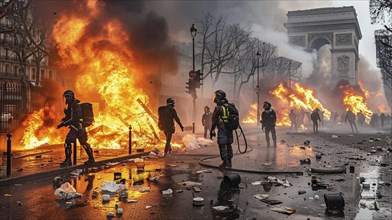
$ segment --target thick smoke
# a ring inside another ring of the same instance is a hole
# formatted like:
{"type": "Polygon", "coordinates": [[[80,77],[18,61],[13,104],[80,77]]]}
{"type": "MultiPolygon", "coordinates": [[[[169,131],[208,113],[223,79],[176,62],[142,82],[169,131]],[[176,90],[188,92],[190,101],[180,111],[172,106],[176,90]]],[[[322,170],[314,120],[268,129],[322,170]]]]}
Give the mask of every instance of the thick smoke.
{"type": "MultiPolygon", "coordinates": [[[[99,0],[98,5],[100,12],[97,18],[89,24],[86,29],[84,37],[79,41],[82,45],[88,38],[104,31],[104,25],[109,21],[115,21],[120,22],[125,31],[129,34],[129,40],[124,40],[124,47],[132,51],[132,58],[136,66],[141,72],[141,76],[138,76],[138,86],[143,87],[150,97],[156,97],[160,89],[160,79],[163,74],[174,74],[177,70],[177,56],[175,50],[170,41],[169,31],[169,27],[164,17],[153,11],[146,9],[143,1],[131,1],[113,0],[109,1],[99,0]]],[[[60,17],[63,14],[70,14],[83,17],[84,14],[88,13],[87,1],[62,1],[40,0],[38,1],[33,1],[34,5],[34,14],[51,19],[49,23],[53,25],[60,17]]],[[[63,78],[72,85],[74,86],[78,67],[71,67],[63,71],[58,72],[72,72],[76,75],[64,75],[63,78]]],[[[112,46],[109,41],[101,41],[97,48],[101,47],[113,50],[117,49],[112,46]]],[[[157,101],[153,98],[152,101],[157,101]]]]}

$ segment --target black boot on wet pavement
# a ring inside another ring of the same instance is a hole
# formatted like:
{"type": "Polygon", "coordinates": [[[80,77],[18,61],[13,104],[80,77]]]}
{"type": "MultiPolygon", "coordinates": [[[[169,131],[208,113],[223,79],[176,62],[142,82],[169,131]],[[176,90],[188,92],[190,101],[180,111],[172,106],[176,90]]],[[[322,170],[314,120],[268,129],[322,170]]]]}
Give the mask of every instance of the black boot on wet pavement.
{"type": "Polygon", "coordinates": [[[72,165],[72,161],[69,159],[68,159],[64,160],[64,161],[60,163],[60,167],[64,167],[71,166],[72,165]]]}

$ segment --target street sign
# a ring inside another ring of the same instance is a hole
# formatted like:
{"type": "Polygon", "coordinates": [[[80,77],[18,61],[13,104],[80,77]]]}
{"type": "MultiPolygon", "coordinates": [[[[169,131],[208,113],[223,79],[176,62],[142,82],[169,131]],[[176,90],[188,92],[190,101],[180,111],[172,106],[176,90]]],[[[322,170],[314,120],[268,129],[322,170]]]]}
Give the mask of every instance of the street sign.
{"type": "Polygon", "coordinates": [[[191,79],[195,79],[197,77],[197,73],[194,71],[192,70],[189,72],[189,76],[191,79]]]}

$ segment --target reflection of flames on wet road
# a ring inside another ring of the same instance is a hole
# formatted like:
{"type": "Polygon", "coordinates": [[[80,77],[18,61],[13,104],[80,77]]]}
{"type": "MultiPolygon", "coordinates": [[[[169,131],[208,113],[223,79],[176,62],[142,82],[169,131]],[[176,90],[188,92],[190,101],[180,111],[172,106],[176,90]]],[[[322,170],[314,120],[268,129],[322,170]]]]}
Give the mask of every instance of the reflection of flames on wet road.
{"type": "MultiPolygon", "coordinates": [[[[99,113],[95,111],[95,123],[88,129],[90,142],[94,148],[119,148],[128,143],[128,136],[129,126],[132,126],[133,142],[142,147],[148,144],[157,143],[158,126],[137,101],[139,99],[148,106],[149,98],[142,88],[141,78],[143,77],[133,60],[132,52],[124,46],[124,42],[128,41],[129,37],[120,23],[115,20],[107,21],[100,32],[88,35],[85,34],[89,25],[101,11],[97,1],[90,0],[87,4],[89,12],[81,16],[63,14],[54,27],[53,34],[61,60],[61,64],[64,68],[73,69],[66,74],[77,77],[75,88],[77,97],[83,94],[82,102],[99,101],[102,107],[99,113]]],[[[64,131],[56,130],[55,125],[49,127],[42,124],[43,116],[43,108],[29,116],[24,122],[25,130],[21,143],[26,148],[33,148],[46,143],[62,143],[64,136],[64,131]]]]}

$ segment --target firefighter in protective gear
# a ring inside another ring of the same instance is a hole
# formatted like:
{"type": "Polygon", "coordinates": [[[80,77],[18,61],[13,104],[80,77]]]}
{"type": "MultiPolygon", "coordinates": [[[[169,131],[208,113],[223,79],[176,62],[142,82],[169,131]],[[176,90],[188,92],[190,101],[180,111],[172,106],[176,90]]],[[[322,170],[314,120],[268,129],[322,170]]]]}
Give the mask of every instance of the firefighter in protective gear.
{"type": "Polygon", "coordinates": [[[275,129],[277,117],[276,118],[276,113],[272,107],[271,103],[267,102],[264,102],[263,106],[264,110],[262,113],[262,118],[261,122],[262,126],[262,130],[265,132],[265,136],[267,144],[267,147],[270,147],[270,144],[269,133],[271,133],[274,145],[275,148],[276,146],[276,129],[275,129]]]}
{"type": "Polygon", "coordinates": [[[228,120],[228,114],[229,114],[227,106],[228,102],[225,92],[221,90],[216,90],[214,101],[216,104],[215,108],[212,114],[212,123],[210,133],[210,138],[216,136],[215,132],[215,128],[218,128],[218,133],[217,142],[219,146],[220,154],[221,158],[223,162],[219,167],[231,167],[232,165],[233,149],[232,151],[233,135],[233,131],[228,129],[225,125],[228,120]]]}
{"type": "Polygon", "coordinates": [[[61,121],[57,128],[58,129],[62,127],[68,126],[70,130],[69,131],[66,137],[64,146],[65,148],[65,153],[66,159],[59,165],[64,166],[68,166],[72,165],[71,157],[72,151],[72,143],[76,142],[77,138],[88,156],[88,160],[84,163],[87,165],[95,162],[92,149],[90,145],[87,141],[88,138],[86,130],[82,125],[81,121],[82,117],[82,111],[80,105],[79,106],[80,101],[76,99],[73,91],[69,90],[64,92],[63,96],[66,101],[67,107],[68,108],[64,109],[65,117],[61,121]]]}

